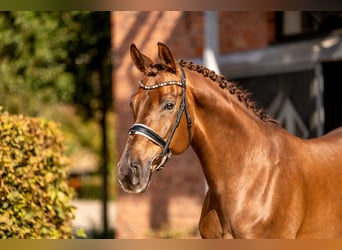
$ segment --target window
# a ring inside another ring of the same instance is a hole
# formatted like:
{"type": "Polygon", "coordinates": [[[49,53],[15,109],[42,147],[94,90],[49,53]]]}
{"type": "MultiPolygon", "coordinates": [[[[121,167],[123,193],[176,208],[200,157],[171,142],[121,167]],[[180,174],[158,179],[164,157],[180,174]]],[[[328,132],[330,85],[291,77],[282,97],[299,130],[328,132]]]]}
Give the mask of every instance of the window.
{"type": "Polygon", "coordinates": [[[329,34],[333,32],[342,32],[342,12],[326,11],[316,11],[312,12],[306,11],[284,11],[282,12],[279,11],[275,12],[276,42],[286,42],[295,41],[313,38],[323,36],[329,34]]]}

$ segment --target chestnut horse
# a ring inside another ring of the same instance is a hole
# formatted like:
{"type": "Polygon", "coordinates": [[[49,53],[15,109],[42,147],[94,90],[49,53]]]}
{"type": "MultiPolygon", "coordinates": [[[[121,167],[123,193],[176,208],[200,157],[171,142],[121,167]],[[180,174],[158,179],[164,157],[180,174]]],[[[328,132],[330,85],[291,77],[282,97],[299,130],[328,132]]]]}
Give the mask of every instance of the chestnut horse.
{"type": "Polygon", "coordinates": [[[199,224],[199,230],[202,238],[342,238],[342,128],[337,129],[319,138],[303,140],[290,134],[254,105],[246,92],[233,83],[202,66],[183,61],[176,63],[169,48],[162,43],[158,43],[158,54],[160,62],[156,63],[140,52],[134,44],[131,45],[130,54],[134,65],[144,74],[136,93],[132,96],[131,105],[135,122],[130,129],[127,143],[118,165],[118,179],[123,189],[128,192],[137,193],[145,191],[150,183],[153,171],[161,169],[172,154],[181,154],[191,145],[198,156],[208,184],[208,191],[205,198],[199,224]]]}

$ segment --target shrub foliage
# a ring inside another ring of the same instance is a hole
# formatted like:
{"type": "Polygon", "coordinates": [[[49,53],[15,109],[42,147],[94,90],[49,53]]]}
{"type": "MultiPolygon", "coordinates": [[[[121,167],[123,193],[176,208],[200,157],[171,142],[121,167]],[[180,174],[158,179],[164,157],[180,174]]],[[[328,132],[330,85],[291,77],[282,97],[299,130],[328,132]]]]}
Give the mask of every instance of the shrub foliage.
{"type": "Polygon", "coordinates": [[[10,115],[0,110],[0,238],[72,238],[72,229],[71,222],[74,216],[74,207],[69,204],[74,194],[73,190],[69,187],[66,180],[69,163],[67,158],[63,154],[63,138],[58,126],[55,122],[43,120],[44,119],[26,117],[19,115],[10,115]]]}

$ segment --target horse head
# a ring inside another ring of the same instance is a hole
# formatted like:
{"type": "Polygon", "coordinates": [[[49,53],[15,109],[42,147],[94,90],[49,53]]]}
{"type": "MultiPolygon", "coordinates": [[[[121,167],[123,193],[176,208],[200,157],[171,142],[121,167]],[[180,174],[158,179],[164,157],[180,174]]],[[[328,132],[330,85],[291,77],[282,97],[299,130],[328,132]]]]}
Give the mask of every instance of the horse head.
{"type": "Polygon", "coordinates": [[[190,115],[187,108],[186,83],[185,72],[175,61],[168,47],[162,43],[158,43],[158,51],[159,63],[154,64],[151,59],[139,51],[137,47],[132,43],[130,50],[131,59],[138,70],[142,72],[144,76],[139,82],[139,87],[131,99],[130,105],[133,113],[134,123],[130,129],[125,149],[118,164],[118,176],[119,182],[124,190],[128,192],[137,193],[143,192],[148,188],[151,178],[153,172],[161,169],[170,157],[172,153],[179,154],[186,150],[190,143],[192,131],[190,115]]]}

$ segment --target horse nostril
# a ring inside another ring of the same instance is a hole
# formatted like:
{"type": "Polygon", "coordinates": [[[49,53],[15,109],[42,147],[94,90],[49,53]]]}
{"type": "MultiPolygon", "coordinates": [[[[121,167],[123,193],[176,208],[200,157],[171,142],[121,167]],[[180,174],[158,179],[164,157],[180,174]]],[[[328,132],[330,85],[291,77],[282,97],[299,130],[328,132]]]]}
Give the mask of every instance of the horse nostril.
{"type": "Polygon", "coordinates": [[[141,169],[140,165],[136,164],[131,164],[130,168],[132,184],[134,185],[138,185],[140,182],[140,167],[141,169]]]}

